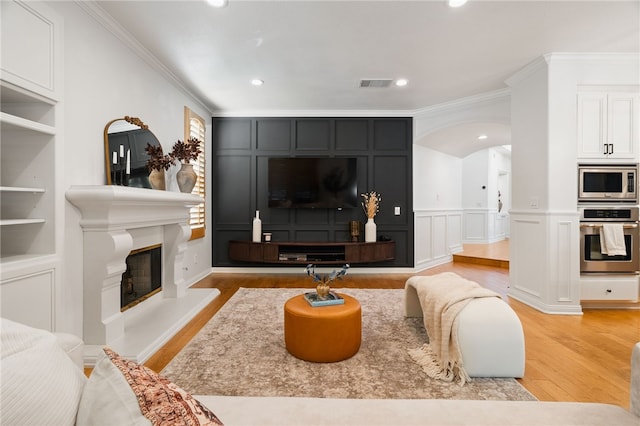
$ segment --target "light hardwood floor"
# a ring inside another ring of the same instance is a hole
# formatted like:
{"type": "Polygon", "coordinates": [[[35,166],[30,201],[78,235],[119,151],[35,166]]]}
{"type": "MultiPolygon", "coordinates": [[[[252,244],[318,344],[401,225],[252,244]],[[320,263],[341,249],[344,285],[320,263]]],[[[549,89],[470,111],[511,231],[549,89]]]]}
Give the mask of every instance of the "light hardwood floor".
{"type": "MultiPolygon", "coordinates": [[[[582,316],[547,315],[508,297],[509,274],[507,268],[455,262],[442,265],[423,272],[418,275],[430,275],[446,271],[453,271],[501,294],[520,317],[525,334],[526,356],[525,377],[518,381],[541,401],[580,401],[610,403],[629,408],[630,366],[631,349],[640,339],[640,310],[585,310],[582,316]]],[[[240,287],[270,288],[289,287],[313,287],[309,279],[299,274],[278,275],[248,274],[212,274],[198,283],[196,287],[211,287],[220,289],[221,294],[171,340],[144,364],[158,372],[172,359],[240,287]]],[[[365,275],[352,273],[339,283],[339,287],[366,288],[390,288],[401,289],[409,275],[400,274],[384,275],[365,275]]]]}

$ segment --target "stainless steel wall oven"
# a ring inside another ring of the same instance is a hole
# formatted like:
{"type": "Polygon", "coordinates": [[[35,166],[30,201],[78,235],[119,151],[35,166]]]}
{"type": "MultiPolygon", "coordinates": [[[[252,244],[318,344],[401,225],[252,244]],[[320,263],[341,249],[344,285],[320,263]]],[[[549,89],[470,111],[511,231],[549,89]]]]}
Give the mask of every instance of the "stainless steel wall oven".
{"type": "Polygon", "coordinates": [[[580,264],[580,273],[638,273],[640,269],[640,257],[639,240],[640,236],[638,222],[639,211],[638,207],[594,206],[580,208],[580,249],[581,253],[580,264]],[[624,239],[624,254],[604,254],[607,252],[603,247],[602,227],[609,223],[615,223],[621,228],[624,239]]]}

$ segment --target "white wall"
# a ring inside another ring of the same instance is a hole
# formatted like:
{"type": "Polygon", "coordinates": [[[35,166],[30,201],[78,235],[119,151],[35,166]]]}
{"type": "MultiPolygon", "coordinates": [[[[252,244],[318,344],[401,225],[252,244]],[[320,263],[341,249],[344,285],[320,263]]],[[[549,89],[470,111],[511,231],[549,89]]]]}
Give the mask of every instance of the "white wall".
{"type": "Polygon", "coordinates": [[[450,261],[452,254],[462,249],[462,213],[461,206],[462,194],[462,159],[439,152],[423,146],[413,144],[413,197],[414,213],[415,269],[420,270],[450,261]]]}
{"type": "MultiPolygon", "coordinates": [[[[208,121],[210,114],[203,106],[144,61],[120,40],[102,26],[75,2],[49,2],[49,6],[64,17],[64,89],[63,93],[64,125],[64,164],[60,164],[58,173],[63,173],[64,191],[73,185],[101,185],[106,183],[104,159],[103,131],[107,121],[127,115],[138,117],[148,125],[166,150],[170,150],[175,141],[184,139],[183,109],[186,105],[208,121]]],[[[57,308],[62,315],[58,322],[58,329],[82,336],[82,312],[83,294],[82,271],[82,230],[79,225],[80,215],[70,203],[65,202],[64,258],[63,273],[63,305],[57,308]]],[[[185,278],[190,284],[210,271],[211,241],[208,237],[190,242],[185,255],[185,278]]],[[[177,191],[174,168],[169,174],[168,190],[177,191]]],[[[207,128],[207,144],[211,144],[210,128],[207,128]]]]}
{"type": "Polygon", "coordinates": [[[500,184],[503,202],[508,202],[510,198],[510,157],[502,152],[497,148],[488,148],[472,153],[463,159],[462,200],[462,205],[464,209],[464,223],[463,242],[490,243],[504,239],[508,230],[507,224],[508,220],[507,214],[509,207],[503,205],[503,210],[498,214],[498,191],[500,184]]]}
{"type": "Polygon", "coordinates": [[[465,209],[472,208],[488,208],[489,194],[490,162],[490,150],[484,149],[467,156],[463,159],[462,184],[462,205],[465,209]]]}
{"type": "Polygon", "coordinates": [[[413,204],[415,210],[435,209],[460,208],[462,201],[462,159],[442,153],[423,146],[414,144],[413,149],[413,204]]]}

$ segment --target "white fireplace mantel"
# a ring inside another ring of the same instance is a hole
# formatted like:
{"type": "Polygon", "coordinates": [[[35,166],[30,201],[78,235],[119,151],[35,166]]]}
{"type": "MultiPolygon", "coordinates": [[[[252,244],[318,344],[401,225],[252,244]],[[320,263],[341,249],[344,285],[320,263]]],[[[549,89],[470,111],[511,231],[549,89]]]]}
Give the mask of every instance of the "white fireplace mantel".
{"type": "Polygon", "coordinates": [[[184,223],[188,220],[190,208],[205,201],[199,196],[188,193],[165,191],[114,185],[108,186],[93,185],[89,186],[72,186],[66,193],[66,198],[82,211],[82,219],[80,224],[84,230],[127,229],[160,225],[171,223],[184,223]]]}
{"type": "Polygon", "coordinates": [[[85,362],[89,365],[93,363],[100,348],[107,345],[126,357],[141,363],[170,338],[196,314],[220,293],[215,289],[190,289],[184,279],[183,259],[190,233],[188,222],[190,208],[204,201],[200,196],[185,193],[119,186],[72,186],[66,193],[66,199],[80,210],[82,217],[79,223],[83,230],[83,336],[86,345],[85,362]],[[158,243],[162,244],[162,291],[125,312],[120,311],[120,290],[122,275],[126,270],[126,258],[132,250],[158,243]]]}

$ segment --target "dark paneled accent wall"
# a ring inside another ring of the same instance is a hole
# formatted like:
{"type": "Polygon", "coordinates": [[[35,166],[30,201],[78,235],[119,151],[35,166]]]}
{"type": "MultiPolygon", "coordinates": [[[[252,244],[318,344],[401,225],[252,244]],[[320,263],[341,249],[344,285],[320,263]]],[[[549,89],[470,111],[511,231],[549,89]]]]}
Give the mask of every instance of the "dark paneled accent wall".
{"type": "Polygon", "coordinates": [[[375,218],[379,237],[388,237],[396,242],[395,261],[370,266],[413,267],[412,146],[412,118],[273,118],[213,118],[213,146],[210,163],[212,168],[211,194],[213,218],[212,243],[212,266],[266,266],[234,262],[228,259],[228,240],[250,240],[252,235],[252,221],[256,210],[260,210],[263,232],[271,232],[274,241],[300,241],[309,242],[350,241],[349,222],[356,219],[363,224],[360,240],[364,240],[364,224],[367,220],[362,208],[344,209],[282,209],[268,208],[268,157],[324,156],[329,157],[357,157],[359,194],[375,190],[383,196],[379,212],[375,218]],[[394,215],[394,207],[399,207],[401,215],[394,215]]]}

